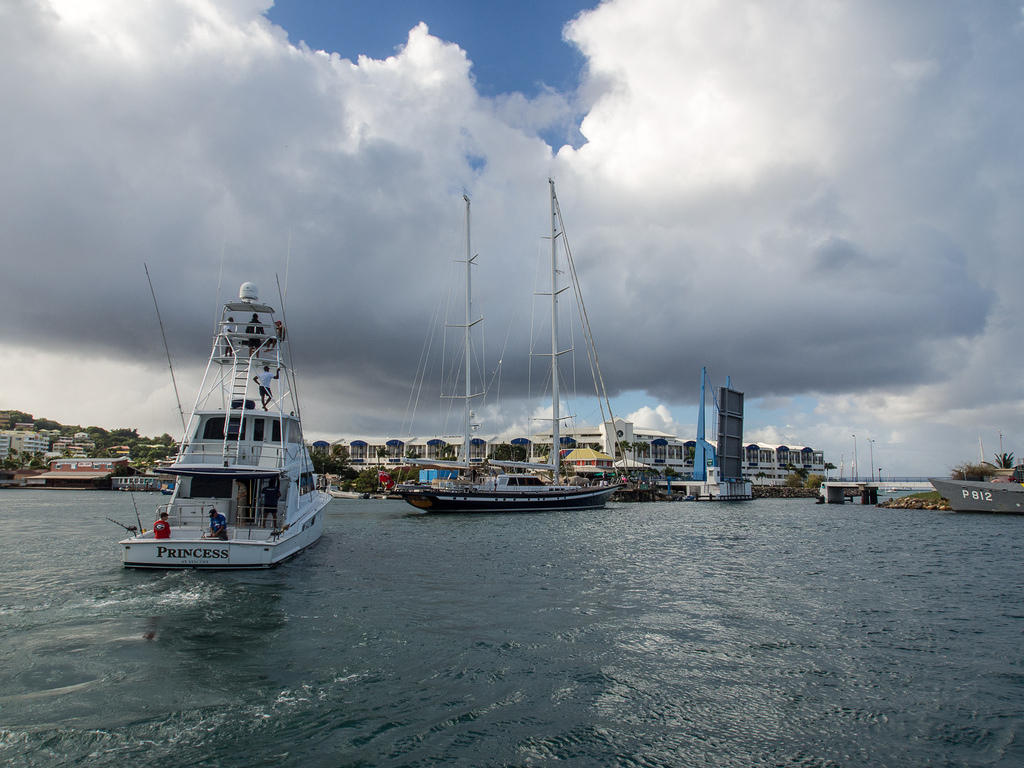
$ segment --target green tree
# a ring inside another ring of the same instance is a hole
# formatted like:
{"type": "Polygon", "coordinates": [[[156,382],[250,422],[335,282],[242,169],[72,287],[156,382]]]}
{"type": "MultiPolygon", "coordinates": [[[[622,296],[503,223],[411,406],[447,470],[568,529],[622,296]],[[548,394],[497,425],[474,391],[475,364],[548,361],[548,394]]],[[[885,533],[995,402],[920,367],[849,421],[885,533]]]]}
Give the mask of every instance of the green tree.
{"type": "Polygon", "coordinates": [[[800,488],[805,486],[804,479],[794,472],[790,472],[786,477],[784,483],[786,487],[800,488]]]}
{"type": "Polygon", "coordinates": [[[953,469],[952,473],[952,477],[956,479],[978,481],[984,481],[991,477],[995,474],[995,468],[991,465],[987,463],[982,463],[976,464],[968,462],[964,462],[953,469]]]}
{"type": "Polygon", "coordinates": [[[815,489],[820,487],[825,480],[824,476],[811,473],[813,474],[808,474],[804,482],[804,487],[815,489]]]}
{"type": "Polygon", "coordinates": [[[375,466],[363,470],[359,472],[352,483],[352,489],[360,493],[370,493],[375,492],[378,488],[378,470],[375,466]]]}
{"type": "Polygon", "coordinates": [[[126,462],[115,464],[112,476],[119,477],[128,476],[134,474],[133,468],[126,462]]]}
{"type": "Polygon", "coordinates": [[[1014,455],[1012,452],[1006,453],[995,453],[996,463],[996,467],[1006,469],[1010,469],[1014,467],[1014,455]]]}
{"type": "Polygon", "coordinates": [[[345,476],[350,474],[355,475],[355,473],[350,471],[347,458],[335,453],[326,454],[318,452],[310,454],[312,461],[315,473],[322,475],[329,474],[341,476],[345,476]]]}
{"type": "Polygon", "coordinates": [[[803,467],[798,467],[791,463],[788,463],[785,467],[785,469],[795,475],[799,481],[799,485],[803,485],[806,481],[808,476],[808,470],[803,467]]]}
{"type": "Polygon", "coordinates": [[[500,461],[508,461],[512,460],[512,453],[513,445],[506,443],[501,443],[494,446],[493,453],[493,459],[500,461]]]}

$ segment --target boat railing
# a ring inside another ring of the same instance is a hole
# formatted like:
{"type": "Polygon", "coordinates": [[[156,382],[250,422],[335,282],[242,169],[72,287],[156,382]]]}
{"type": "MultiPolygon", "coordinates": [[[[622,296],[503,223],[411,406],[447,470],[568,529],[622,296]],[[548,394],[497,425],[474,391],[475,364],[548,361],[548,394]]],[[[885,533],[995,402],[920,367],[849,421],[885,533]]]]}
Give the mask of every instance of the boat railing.
{"type": "Polygon", "coordinates": [[[283,510],[278,510],[278,520],[266,511],[262,505],[232,505],[228,499],[212,501],[176,502],[157,506],[157,517],[163,512],[167,512],[173,535],[176,530],[178,539],[184,535],[188,538],[207,538],[209,512],[212,508],[224,515],[227,522],[228,540],[250,540],[254,538],[264,538],[268,529],[276,529],[282,524],[283,510]],[[182,529],[195,532],[194,537],[182,533],[182,529]]]}
{"type": "MultiPolygon", "coordinates": [[[[293,450],[272,444],[260,443],[248,443],[243,441],[239,445],[237,456],[233,463],[242,465],[272,468],[280,468],[293,458],[293,450]]],[[[190,464],[212,464],[223,465],[224,459],[221,441],[193,441],[182,446],[179,462],[190,464]]]]}
{"type": "Polygon", "coordinates": [[[272,328],[270,333],[252,333],[229,328],[238,323],[222,323],[215,344],[218,361],[229,361],[237,357],[244,356],[275,360],[279,357],[278,351],[283,340],[283,334],[273,332],[272,328]]]}

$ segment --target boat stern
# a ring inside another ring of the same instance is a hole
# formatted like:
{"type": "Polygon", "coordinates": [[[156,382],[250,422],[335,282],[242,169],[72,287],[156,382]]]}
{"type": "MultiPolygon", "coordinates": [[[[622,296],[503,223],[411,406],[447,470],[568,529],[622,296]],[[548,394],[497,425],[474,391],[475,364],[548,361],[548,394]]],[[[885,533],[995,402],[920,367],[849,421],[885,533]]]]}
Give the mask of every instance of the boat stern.
{"type": "Polygon", "coordinates": [[[272,543],[225,541],[214,539],[157,539],[142,537],[133,537],[121,541],[123,567],[128,568],[146,568],[165,569],[188,568],[220,569],[243,568],[267,568],[273,565],[272,543]]]}

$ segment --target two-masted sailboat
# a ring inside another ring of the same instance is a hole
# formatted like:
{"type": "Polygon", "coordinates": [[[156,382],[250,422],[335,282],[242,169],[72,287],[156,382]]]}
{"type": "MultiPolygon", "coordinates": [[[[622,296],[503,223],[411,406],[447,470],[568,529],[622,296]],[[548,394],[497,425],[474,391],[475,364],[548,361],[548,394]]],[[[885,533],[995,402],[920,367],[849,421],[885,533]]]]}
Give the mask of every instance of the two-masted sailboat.
{"type": "MultiPolygon", "coordinates": [[[[427,461],[415,462],[459,471],[461,476],[450,481],[436,481],[430,486],[403,483],[394,490],[409,503],[425,512],[441,513],[466,512],[530,512],[601,508],[620,486],[615,484],[591,485],[560,484],[561,456],[558,358],[563,352],[559,346],[558,296],[568,288],[558,286],[558,242],[565,239],[553,180],[549,179],[551,228],[551,368],[552,448],[546,463],[518,462],[490,460],[485,467],[470,462],[471,429],[470,402],[473,397],[470,354],[471,346],[470,330],[480,321],[472,317],[471,270],[476,258],[470,249],[470,198],[463,196],[466,203],[466,248],[465,355],[464,433],[460,454],[455,462],[427,461]],[[523,470],[524,472],[493,474],[478,482],[471,479],[478,473],[492,467],[523,470]],[[553,482],[548,483],[529,471],[550,473],[553,482]]],[[[607,423],[611,423],[610,407],[607,414],[607,423]]]]}
{"type": "Polygon", "coordinates": [[[121,541],[125,568],[200,568],[209,569],[270,568],[317,542],[323,532],[323,509],[331,498],[318,488],[310,456],[304,442],[289,345],[283,322],[276,320],[274,308],[260,301],[254,284],[242,283],[238,299],[224,304],[206,370],[175,461],[165,472],[178,476],[169,502],[156,510],[163,523],[121,541]]]}

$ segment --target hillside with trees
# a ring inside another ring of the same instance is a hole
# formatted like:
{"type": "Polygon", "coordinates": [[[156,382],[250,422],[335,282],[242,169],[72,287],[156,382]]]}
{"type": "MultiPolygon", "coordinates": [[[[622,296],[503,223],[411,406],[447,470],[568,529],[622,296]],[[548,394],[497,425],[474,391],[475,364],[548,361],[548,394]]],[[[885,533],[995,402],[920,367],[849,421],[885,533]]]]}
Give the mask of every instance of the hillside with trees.
{"type": "MultiPolygon", "coordinates": [[[[0,417],[7,417],[11,425],[22,423],[32,423],[35,431],[45,430],[59,431],[61,437],[71,437],[84,432],[95,446],[90,452],[91,457],[101,458],[124,455],[123,447],[127,447],[134,466],[142,467],[153,466],[157,461],[175,456],[176,446],[174,439],[166,433],[156,437],[141,436],[135,428],[123,427],[110,430],[97,426],[66,425],[47,418],[34,418],[31,414],[15,410],[1,410],[0,417]]],[[[41,456],[35,454],[19,455],[5,459],[5,465],[14,464],[18,467],[29,466],[33,463],[41,464],[41,456]]]]}

